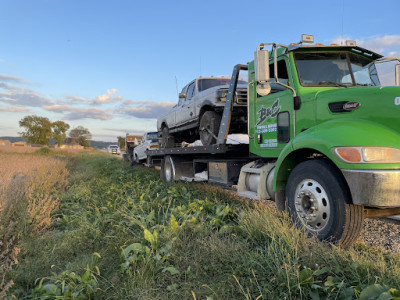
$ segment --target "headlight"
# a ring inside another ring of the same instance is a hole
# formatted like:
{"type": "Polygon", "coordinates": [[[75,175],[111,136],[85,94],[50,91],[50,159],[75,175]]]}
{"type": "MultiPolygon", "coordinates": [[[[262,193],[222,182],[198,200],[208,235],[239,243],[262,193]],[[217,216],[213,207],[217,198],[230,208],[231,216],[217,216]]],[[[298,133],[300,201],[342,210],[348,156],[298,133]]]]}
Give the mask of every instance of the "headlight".
{"type": "Polygon", "coordinates": [[[220,91],[217,91],[216,96],[217,100],[220,101],[226,101],[227,93],[227,91],[222,90],[218,90],[220,91]]]}
{"type": "Polygon", "coordinates": [[[387,147],[335,147],[337,148],[332,148],[332,152],[342,161],[348,163],[400,163],[400,149],[387,147]]]}

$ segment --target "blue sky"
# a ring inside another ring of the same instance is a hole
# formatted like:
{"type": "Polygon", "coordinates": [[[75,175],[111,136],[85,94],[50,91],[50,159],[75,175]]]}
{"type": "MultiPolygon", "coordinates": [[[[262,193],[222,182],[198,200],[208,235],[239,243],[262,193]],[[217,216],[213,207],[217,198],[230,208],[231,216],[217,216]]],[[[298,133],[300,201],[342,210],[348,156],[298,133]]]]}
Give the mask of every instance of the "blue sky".
{"type": "Polygon", "coordinates": [[[387,55],[400,56],[400,34],[397,23],[400,1],[352,1],[348,0],[320,1],[200,1],[134,1],[116,0],[112,1],[38,0],[0,0],[0,135],[19,135],[18,121],[26,115],[35,114],[48,117],[51,121],[64,120],[73,127],[80,125],[87,127],[96,140],[113,141],[127,132],[140,133],[156,129],[156,118],[165,112],[177,101],[176,78],[180,89],[196,76],[230,75],[234,65],[252,60],[253,52],[260,42],[275,42],[283,44],[298,42],[302,33],[314,34],[316,42],[329,43],[343,38],[357,40],[358,44],[387,55]]]}

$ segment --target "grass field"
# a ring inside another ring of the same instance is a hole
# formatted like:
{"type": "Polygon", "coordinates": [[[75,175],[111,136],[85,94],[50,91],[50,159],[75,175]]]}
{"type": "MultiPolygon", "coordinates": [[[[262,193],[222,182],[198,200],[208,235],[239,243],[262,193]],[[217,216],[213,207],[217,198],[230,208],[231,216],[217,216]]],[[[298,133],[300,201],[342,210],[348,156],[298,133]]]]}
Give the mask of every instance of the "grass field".
{"type": "Polygon", "coordinates": [[[168,184],[161,182],[157,171],[140,167],[131,168],[121,160],[98,152],[69,153],[41,150],[40,153],[0,153],[0,163],[17,160],[1,170],[8,179],[1,182],[2,189],[0,218],[2,283],[10,298],[41,299],[349,299],[400,299],[400,255],[374,249],[358,241],[351,249],[342,249],[307,238],[304,233],[291,226],[285,214],[278,214],[267,206],[241,201],[230,193],[202,184],[168,184]],[[7,191],[15,189],[18,176],[25,176],[15,195],[7,191]],[[2,263],[6,257],[8,264],[2,263]]]}

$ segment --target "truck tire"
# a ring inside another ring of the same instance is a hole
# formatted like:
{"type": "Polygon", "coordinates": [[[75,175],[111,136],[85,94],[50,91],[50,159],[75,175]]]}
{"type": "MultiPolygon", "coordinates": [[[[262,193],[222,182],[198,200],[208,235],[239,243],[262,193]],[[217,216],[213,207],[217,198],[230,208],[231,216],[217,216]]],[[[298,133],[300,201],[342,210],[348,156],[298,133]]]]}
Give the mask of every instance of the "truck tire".
{"type": "Polygon", "coordinates": [[[221,116],[217,113],[213,111],[206,111],[202,116],[200,122],[200,139],[203,145],[208,146],[216,143],[216,139],[214,136],[218,136],[219,129],[221,121],[221,116]]]}
{"type": "Polygon", "coordinates": [[[160,142],[160,148],[172,148],[174,145],[174,137],[169,134],[169,130],[168,127],[163,127],[162,132],[162,134],[160,142]]]}
{"type": "Polygon", "coordinates": [[[161,172],[160,176],[163,181],[167,182],[171,182],[175,181],[175,166],[174,161],[172,157],[168,155],[162,160],[161,164],[161,168],[160,172],[161,172]]]}
{"type": "Polygon", "coordinates": [[[150,156],[147,156],[146,159],[146,163],[147,167],[152,167],[152,161],[150,156]]]}
{"type": "Polygon", "coordinates": [[[303,227],[311,235],[315,235],[318,239],[335,243],[345,247],[351,245],[357,238],[362,228],[364,217],[364,210],[363,206],[355,205],[351,204],[351,196],[346,183],[342,175],[338,169],[327,160],[317,159],[303,162],[296,166],[291,173],[288,179],[286,189],[286,196],[288,213],[295,224],[299,227],[303,227]]]}

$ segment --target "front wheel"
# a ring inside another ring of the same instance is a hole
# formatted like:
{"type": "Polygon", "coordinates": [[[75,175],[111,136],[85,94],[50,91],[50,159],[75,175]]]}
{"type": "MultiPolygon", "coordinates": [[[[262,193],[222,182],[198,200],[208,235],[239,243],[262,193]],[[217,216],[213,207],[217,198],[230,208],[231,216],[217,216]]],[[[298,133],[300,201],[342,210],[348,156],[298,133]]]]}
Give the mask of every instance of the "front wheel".
{"type": "Polygon", "coordinates": [[[137,154],[135,156],[135,163],[138,164],[140,163],[140,160],[137,154]]]}
{"type": "Polygon", "coordinates": [[[202,116],[200,122],[200,139],[203,145],[207,146],[210,145],[215,144],[217,140],[219,129],[221,121],[221,116],[217,113],[213,111],[206,111],[202,116]]]}
{"type": "Polygon", "coordinates": [[[162,132],[161,140],[160,141],[160,148],[170,148],[174,146],[175,141],[173,136],[171,135],[170,135],[168,127],[163,127],[162,132]]]}
{"type": "Polygon", "coordinates": [[[310,160],[301,163],[295,167],[289,176],[286,189],[286,193],[288,208],[288,212],[295,224],[306,229],[310,235],[316,235],[319,239],[333,242],[344,246],[348,246],[356,240],[362,228],[364,216],[364,210],[363,206],[355,205],[351,204],[351,197],[345,181],[342,175],[338,169],[328,161],[324,160],[310,160]]]}

